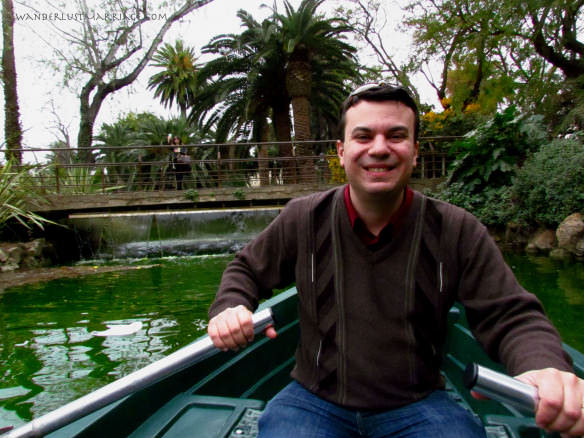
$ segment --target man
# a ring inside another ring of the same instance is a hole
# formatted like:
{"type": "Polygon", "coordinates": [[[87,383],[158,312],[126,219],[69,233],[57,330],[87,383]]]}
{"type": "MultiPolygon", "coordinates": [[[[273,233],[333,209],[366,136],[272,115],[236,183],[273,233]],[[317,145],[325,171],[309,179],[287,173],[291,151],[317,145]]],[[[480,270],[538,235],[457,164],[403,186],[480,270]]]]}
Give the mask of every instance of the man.
{"type": "MultiPolygon", "coordinates": [[[[343,104],[337,152],[348,177],[348,186],[291,201],[277,219],[239,254],[226,269],[216,299],[210,310],[209,334],[216,346],[224,350],[242,348],[253,338],[251,311],[275,289],[297,282],[301,337],[292,374],[294,381],[269,403],[260,421],[260,437],[316,436],[347,437],[356,436],[485,437],[484,429],[442,391],[443,382],[439,372],[448,310],[456,299],[464,305],[471,328],[487,352],[505,365],[509,373],[538,387],[540,399],[535,420],[541,427],[574,435],[584,434],[584,383],[571,372],[570,358],[563,352],[557,332],[544,315],[538,300],[519,286],[484,227],[473,216],[463,210],[413,191],[406,186],[418,157],[419,114],[415,103],[404,89],[370,83],[354,91],[343,104]]],[[[272,338],[277,334],[271,327],[265,333],[272,338]]]]}

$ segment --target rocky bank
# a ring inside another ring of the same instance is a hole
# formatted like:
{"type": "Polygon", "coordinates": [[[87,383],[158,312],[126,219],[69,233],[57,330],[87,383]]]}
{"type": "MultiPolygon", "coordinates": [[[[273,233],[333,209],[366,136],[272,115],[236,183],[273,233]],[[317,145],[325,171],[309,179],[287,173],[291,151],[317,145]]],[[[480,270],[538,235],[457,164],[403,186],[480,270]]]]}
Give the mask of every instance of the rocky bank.
{"type": "Polygon", "coordinates": [[[574,213],[566,218],[559,226],[556,230],[543,229],[534,234],[529,240],[526,249],[527,253],[538,253],[549,254],[550,257],[557,259],[567,259],[574,258],[584,262],[584,216],[580,213],[574,213]]]}

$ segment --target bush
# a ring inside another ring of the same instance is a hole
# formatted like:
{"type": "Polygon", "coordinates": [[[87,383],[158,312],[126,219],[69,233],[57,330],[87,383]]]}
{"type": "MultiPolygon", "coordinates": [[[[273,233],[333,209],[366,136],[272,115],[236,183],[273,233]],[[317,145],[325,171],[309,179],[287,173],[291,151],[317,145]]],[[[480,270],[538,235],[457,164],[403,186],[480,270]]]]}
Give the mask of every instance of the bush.
{"type": "Polygon", "coordinates": [[[523,117],[517,114],[513,106],[500,113],[496,114],[491,120],[481,125],[466,135],[464,139],[455,143],[450,151],[457,155],[451,167],[447,182],[438,188],[438,192],[431,195],[466,209],[475,215],[485,224],[491,226],[503,226],[509,222],[515,222],[521,219],[519,212],[514,204],[511,187],[516,173],[528,156],[544,142],[545,132],[541,125],[541,116],[523,117]]]}
{"type": "Polygon", "coordinates": [[[515,107],[509,107],[501,113],[497,113],[494,118],[466,135],[464,139],[455,143],[450,151],[457,156],[452,165],[448,182],[464,182],[464,187],[469,194],[478,193],[487,188],[510,186],[514,175],[517,169],[526,158],[529,153],[536,150],[543,140],[545,134],[539,126],[539,118],[524,118],[516,114],[515,107]]]}
{"type": "Polygon", "coordinates": [[[569,215],[576,212],[584,212],[584,145],[576,139],[559,139],[543,146],[525,162],[523,167],[517,173],[513,186],[513,196],[519,215],[524,221],[533,224],[555,227],[569,215]]]}
{"type": "Polygon", "coordinates": [[[0,166],[0,230],[3,230],[12,221],[16,221],[25,227],[31,229],[33,225],[43,230],[45,223],[55,224],[55,223],[31,211],[27,206],[31,201],[42,202],[43,198],[38,193],[31,189],[31,185],[24,182],[29,178],[28,169],[24,167],[18,168],[10,161],[5,164],[0,166]]]}
{"type": "Polygon", "coordinates": [[[430,195],[463,208],[475,215],[482,223],[488,226],[502,226],[509,222],[513,222],[517,220],[516,211],[513,205],[511,188],[506,186],[493,188],[488,187],[479,192],[471,193],[465,188],[464,183],[458,182],[448,185],[444,184],[438,187],[439,192],[429,193],[430,195]]]}

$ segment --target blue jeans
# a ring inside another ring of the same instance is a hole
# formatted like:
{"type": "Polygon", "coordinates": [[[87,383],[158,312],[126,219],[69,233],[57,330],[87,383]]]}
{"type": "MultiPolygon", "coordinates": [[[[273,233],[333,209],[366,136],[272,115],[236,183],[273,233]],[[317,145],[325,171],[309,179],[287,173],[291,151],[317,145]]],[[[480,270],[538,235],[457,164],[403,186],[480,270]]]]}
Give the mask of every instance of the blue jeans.
{"type": "Polygon", "coordinates": [[[401,408],[382,412],[372,413],[344,408],[324,400],[313,394],[296,382],[292,382],[269,402],[259,421],[259,438],[341,438],[364,437],[372,438],[393,437],[431,437],[466,438],[479,437],[486,438],[486,433],[482,425],[474,416],[451,399],[445,391],[436,391],[424,399],[401,408]]]}

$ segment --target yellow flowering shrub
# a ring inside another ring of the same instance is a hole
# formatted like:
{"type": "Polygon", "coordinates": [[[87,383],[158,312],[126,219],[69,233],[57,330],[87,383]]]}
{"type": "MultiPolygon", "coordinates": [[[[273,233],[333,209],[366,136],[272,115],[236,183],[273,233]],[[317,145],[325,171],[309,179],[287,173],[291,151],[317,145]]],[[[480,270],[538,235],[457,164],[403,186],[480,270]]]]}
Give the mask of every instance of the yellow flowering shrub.
{"type": "Polygon", "coordinates": [[[346,175],[344,170],[341,166],[339,157],[336,154],[336,148],[332,148],[327,151],[327,155],[329,156],[328,161],[328,166],[330,171],[331,177],[330,182],[332,183],[343,184],[347,182],[346,175]]]}

